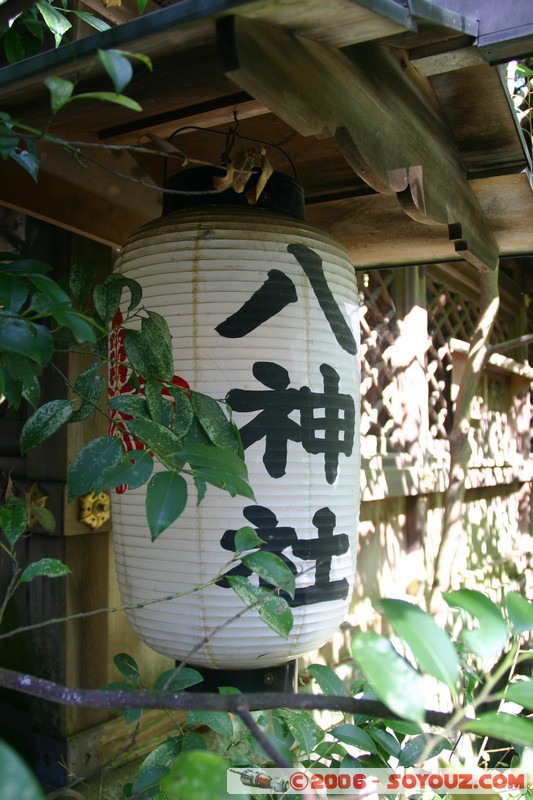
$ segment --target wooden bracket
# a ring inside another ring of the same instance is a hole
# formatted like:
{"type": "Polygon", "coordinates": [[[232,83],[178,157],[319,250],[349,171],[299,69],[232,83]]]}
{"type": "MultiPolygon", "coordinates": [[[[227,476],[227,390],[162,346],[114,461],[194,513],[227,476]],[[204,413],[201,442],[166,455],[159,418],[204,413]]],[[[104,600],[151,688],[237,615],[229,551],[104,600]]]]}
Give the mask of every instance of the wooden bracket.
{"type": "Polygon", "coordinates": [[[389,48],[373,43],[360,44],[350,48],[349,56],[332,47],[248,18],[236,16],[219,19],[217,31],[223,70],[236,84],[266,106],[303,136],[334,136],[347,161],[359,176],[379,193],[395,193],[405,213],[419,222],[443,226],[443,236],[448,237],[448,226],[452,225],[450,255],[468,260],[481,270],[496,269],[499,255],[498,245],[466,177],[459,152],[445,124],[435,109],[407,77],[400,62],[389,48]],[[456,237],[457,225],[462,233],[456,237]]]}

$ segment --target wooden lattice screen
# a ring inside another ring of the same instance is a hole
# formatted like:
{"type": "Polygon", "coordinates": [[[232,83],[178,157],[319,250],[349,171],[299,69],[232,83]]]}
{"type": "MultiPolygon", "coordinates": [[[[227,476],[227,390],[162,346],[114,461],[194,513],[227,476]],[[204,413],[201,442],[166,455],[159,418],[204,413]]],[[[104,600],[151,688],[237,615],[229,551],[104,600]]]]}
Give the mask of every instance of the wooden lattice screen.
{"type": "Polygon", "coordinates": [[[391,368],[382,355],[393,342],[397,333],[397,311],[391,292],[391,287],[394,277],[394,271],[385,269],[358,274],[361,308],[361,430],[363,436],[384,437],[395,423],[387,397],[386,388],[392,383],[393,377],[391,368]]]}

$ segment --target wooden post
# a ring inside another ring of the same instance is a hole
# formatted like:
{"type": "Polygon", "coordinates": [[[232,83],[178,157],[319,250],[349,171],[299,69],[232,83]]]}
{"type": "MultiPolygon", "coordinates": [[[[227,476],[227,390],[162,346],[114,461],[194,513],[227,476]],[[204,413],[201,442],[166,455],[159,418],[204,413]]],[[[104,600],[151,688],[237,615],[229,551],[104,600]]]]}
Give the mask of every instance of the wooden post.
{"type": "MultiPolygon", "coordinates": [[[[84,612],[121,605],[114,572],[110,521],[94,531],[78,519],[78,500],[68,503],[66,499],[66,481],[69,465],[77,451],[90,439],[108,432],[104,416],[95,415],[86,422],[68,424],[40,447],[29,452],[25,460],[23,481],[28,486],[34,483],[50,496],[49,505],[56,517],[57,527],[53,534],[36,531],[23,541],[24,560],[28,562],[45,557],[58,558],[68,565],[72,575],[54,580],[39,578],[28,585],[26,599],[19,595],[19,625],[35,623],[45,619],[70,617],[84,612]]],[[[73,687],[96,688],[121,677],[113,664],[113,655],[126,651],[137,660],[148,685],[155,676],[172,665],[171,660],[157,654],[141,643],[130,627],[123,612],[74,619],[35,630],[21,637],[32,657],[23,668],[35,674],[73,687]]],[[[83,776],[127,745],[134,728],[125,726],[122,716],[112,719],[106,711],[61,706],[33,700],[29,706],[29,720],[33,733],[33,753],[27,753],[42,780],[55,785],[63,785],[68,777],[61,762],[77,776],[83,776]]],[[[28,245],[31,255],[52,264],[59,275],[66,272],[72,261],[81,258],[94,258],[101,278],[111,270],[111,250],[105,246],[81,239],[44,223],[30,220],[28,227],[28,245]]],[[[43,401],[66,396],[68,391],[63,375],[72,380],[92,359],[73,354],[57,358],[56,366],[42,379],[43,401]]],[[[151,746],[171,727],[167,715],[153,711],[130,757],[140,754],[147,737],[152,737],[151,746]]]]}

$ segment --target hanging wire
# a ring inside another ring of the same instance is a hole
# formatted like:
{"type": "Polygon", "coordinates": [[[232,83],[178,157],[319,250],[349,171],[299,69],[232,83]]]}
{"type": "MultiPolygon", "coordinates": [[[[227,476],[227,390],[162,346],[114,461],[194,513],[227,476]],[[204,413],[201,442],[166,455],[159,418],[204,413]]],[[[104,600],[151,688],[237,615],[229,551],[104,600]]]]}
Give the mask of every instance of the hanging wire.
{"type": "MultiPolygon", "coordinates": [[[[269,148],[273,148],[280,152],[289,163],[293,174],[293,178],[297,181],[297,172],[294,162],[287,152],[280,146],[270,142],[246,136],[238,132],[239,122],[237,112],[234,110],[233,115],[235,124],[224,131],[213,128],[202,128],[201,126],[191,125],[183,126],[177,129],[166,139],[170,143],[173,137],[188,130],[193,130],[225,137],[225,145],[220,157],[220,167],[226,167],[231,161],[231,155],[237,139],[256,144],[269,148]]],[[[167,164],[165,160],[164,175],[165,184],[167,177],[167,164]]]]}

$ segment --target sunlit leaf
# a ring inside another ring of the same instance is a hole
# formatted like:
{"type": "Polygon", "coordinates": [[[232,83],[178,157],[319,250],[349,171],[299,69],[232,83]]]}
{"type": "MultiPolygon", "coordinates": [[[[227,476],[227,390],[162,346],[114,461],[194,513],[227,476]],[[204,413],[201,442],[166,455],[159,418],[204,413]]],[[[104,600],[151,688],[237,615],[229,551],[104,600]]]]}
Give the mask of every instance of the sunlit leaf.
{"type": "Polygon", "coordinates": [[[371,753],[377,753],[378,751],[376,744],[366,731],[356,725],[348,723],[343,723],[330,730],[331,735],[340,741],[371,753]]]}
{"type": "Polygon", "coordinates": [[[505,700],[514,702],[529,710],[533,710],[533,682],[532,678],[527,680],[520,680],[508,685],[505,694],[505,700]]]}
{"type": "MultiPolygon", "coordinates": [[[[405,767],[414,766],[425,752],[428,741],[428,737],[424,735],[418,735],[408,740],[401,752],[399,760],[399,765],[405,767]]],[[[453,747],[448,740],[444,738],[438,740],[432,747],[428,754],[427,758],[432,758],[439,754],[444,750],[449,750],[453,747]]]]}
{"type": "Polygon", "coordinates": [[[237,530],[235,536],[235,549],[237,553],[254,549],[261,546],[265,542],[258,535],[255,529],[248,526],[244,526],[237,530]]]}
{"type": "Polygon", "coordinates": [[[277,713],[285,722],[294,738],[299,745],[306,753],[310,753],[314,748],[324,737],[324,732],[320,726],[315,722],[309,712],[305,711],[296,711],[281,709],[277,713]]]}
{"type": "MultiPolygon", "coordinates": [[[[174,763],[167,776],[161,780],[161,790],[172,800],[227,800],[234,800],[234,796],[227,795],[227,772],[229,764],[219,756],[211,752],[194,750],[180,753],[174,763]]],[[[214,712],[202,712],[205,714],[214,712]]]]}
{"type": "Polygon", "coordinates": [[[506,598],[506,607],[514,632],[519,634],[533,629],[533,602],[529,601],[516,592],[509,592],[506,598]]]}
{"type": "Polygon", "coordinates": [[[51,558],[44,558],[29,564],[23,571],[19,581],[22,583],[30,582],[37,577],[59,578],[68,575],[71,571],[68,566],[57,559],[51,558]]]}
{"type": "Polygon", "coordinates": [[[331,696],[346,696],[344,684],[337,674],[330,668],[324,665],[318,664],[313,664],[307,667],[307,670],[316,681],[324,695],[331,696]]]}
{"type": "Polygon", "coordinates": [[[351,647],[353,656],[379,699],[395,713],[406,719],[419,722],[423,721],[425,715],[423,681],[421,675],[404,659],[397,653],[387,638],[369,632],[357,634],[352,640],[351,647]]]}
{"type": "Polygon", "coordinates": [[[450,606],[461,608],[476,618],[479,626],[477,630],[463,630],[461,637],[470,650],[483,659],[491,660],[498,657],[506,645],[508,634],[507,625],[498,607],[485,595],[477,591],[468,589],[462,589],[458,591],[443,593],[443,597],[450,606]]]}
{"type": "Polygon", "coordinates": [[[295,578],[293,573],[284,561],[278,556],[273,553],[266,551],[257,551],[242,557],[242,563],[249,569],[256,574],[267,583],[273,586],[281,588],[292,598],[294,598],[295,592],[295,578]]]}
{"type": "Polygon", "coordinates": [[[146,514],[152,540],[154,540],[178,518],[186,506],[187,498],[187,485],[182,476],[174,472],[159,472],[152,476],[147,488],[146,499],[146,514]]]}
{"type": "Polygon", "coordinates": [[[38,0],[36,7],[41,14],[46,25],[53,35],[56,48],[60,45],[64,35],[67,31],[71,29],[72,25],[64,15],[56,8],[43,0],[38,0]]]}
{"type": "Polygon", "coordinates": [[[505,713],[491,712],[487,712],[477,719],[461,724],[461,730],[468,732],[475,733],[482,736],[490,736],[504,741],[514,745],[529,747],[533,747],[533,721],[523,717],[505,713]]]}
{"type": "Polygon", "coordinates": [[[86,23],[86,24],[100,32],[102,32],[110,29],[111,27],[106,21],[90,13],[76,10],[74,9],[68,9],[69,13],[72,14],[86,23]]]}
{"type": "Polygon", "coordinates": [[[384,599],[377,604],[377,609],[382,611],[398,636],[409,646],[420,669],[436,678],[447,686],[454,696],[456,694],[459,675],[459,663],[457,653],[451,642],[449,637],[435,622],[431,616],[416,606],[402,600],[384,599]]]}
{"type": "Polygon", "coordinates": [[[253,606],[254,610],[258,612],[262,620],[273,630],[284,638],[288,637],[293,625],[293,616],[290,608],[282,597],[270,593],[261,587],[255,587],[245,578],[241,576],[228,576],[227,580],[230,586],[247,606],[253,606]]]}
{"type": "Polygon", "coordinates": [[[53,400],[38,408],[26,422],[23,427],[20,436],[20,445],[21,453],[25,453],[29,450],[42,444],[64,425],[72,417],[74,404],[72,400],[53,400]]]}
{"type": "Polygon", "coordinates": [[[203,711],[189,711],[185,723],[187,726],[198,725],[204,725],[208,727],[216,733],[220,735],[228,738],[233,735],[233,726],[230,715],[226,712],[214,711],[203,711]]]}

